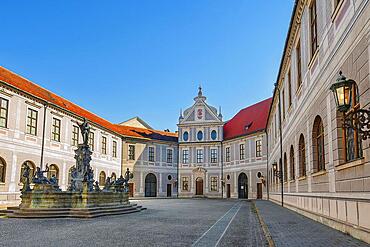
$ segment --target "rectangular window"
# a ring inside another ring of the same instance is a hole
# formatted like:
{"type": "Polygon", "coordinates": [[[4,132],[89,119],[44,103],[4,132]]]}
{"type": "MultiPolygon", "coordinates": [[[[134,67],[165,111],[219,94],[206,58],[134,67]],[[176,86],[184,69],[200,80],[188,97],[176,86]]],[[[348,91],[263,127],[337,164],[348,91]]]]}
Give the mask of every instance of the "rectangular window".
{"type": "Polygon", "coordinates": [[[173,161],[173,150],[171,149],[167,149],[167,163],[172,163],[173,161]]]}
{"type": "Polygon", "coordinates": [[[183,163],[185,164],[189,163],[189,150],[185,149],[187,150],[183,150],[183,163]]]}
{"type": "Polygon", "coordinates": [[[38,112],[35,110],[29,108],[28,110],[27,117],[26,133],[29,134],[33,135],[37,135],[37,122],[38,112]]]}
{"type": "Polygon", "coordinates": [[[149,161],[154,162],[155,158],[154,160],[154,147],[149,147],[149,161]]]}
{"type": "Polygon", "coordinates": [[[299,89],[302,83],[301,68],[301,47],[300,40],[298,40],[296,50],[297,67],[297,87],[298,85],[297,89],[299,89]]]}
{"type": "Polygon", "coordinates": [[[128,152],[129,160],[135,160],[135,146],[133,145],[129,145],[128,148],[128,152]]]}
{"type": "Polygon", "coordinates": [[[182,177],[182,191],[189,191],[189,177],[182,177]]]}
{"type": "Polygon", "coordinates": [[[55,118],[53,118],[52,123],[52,140],[55,141],[60,142],[60,133],[61,121],[59,119],[55,118]]]}
{"type": "Polygon", "coordinates": [[[226,155],[225,159],[226,157],[226,162],[230,162],[230,147],[226,147],[226,154],[225,157],[226,155]]]}
{"type": "Polygon", "coordinates": [[[310,31],[311,49],[311,56],[312,58],[318,48],[317,33],[317,17],[316,0],[313,0],[310,9],[310,31]]]}
{"type": "Polygon", "coordinates": [[[196,150],[197,158],[197,163],[203,163],[203,149],[198,149],[196,150]]]}
{"type": "Polygon", "coordinates": [[[8,100],[4,99],[5,98],[0,98],[0,127],[2,127],[6,128],[7,127],[8,117],[8,100]]]}
{"type": "Polygon", "coordinates": [[[102,143],[101,141],[102,145],[101,150],[102,154],[107,154],[107,138],[103,136],[102,139],[102,143]]]}
{"type": "Polygon", "coordinates": [[[73,126],[72,133],[72,146],[78,146],[79,138],[79,127],[77,126],[73,126]]]}
{"type": "Polygon", "coordinates": [[[256,143],[256,157],[261,157],[262,155],[262,153],[261,140],[257,140],[256,143]]]}
{"type": "Polygon", "coordinates": [[[216,177],[211,177],[211,191],[217,191],[218,189],[218,178],[216,177]]]}
{"type": "Polygon", "coordinates": [[[289,69],[288,76],[288,99],[289,107],[291,106],[292,102],[292,93],[291,78],[291,72],[289,69]]]}
{"type": "Polygon", "coordinates": [[[211,149],[211,163],[217,163],[218,156],[217,158],[218,155],[217,154],[217,149],[211,149]]]}
{"type": "Polygon", "coordinates": [[[244,144],[240,144],[240,160],[244,160],[245,158],[245,145],[244,144]]]}
{"type": "Polygon", "coordinates": [[[112,155],[115,159],[117,156],[117,143],[118,142],[114,141],[112,143],[112,155]]]}
{"type": "Polygon", "coordinates": [[[89,145],[92,151],[94,151],[94,134],[95,133],[91,132],[89,134],[89,145]]]}

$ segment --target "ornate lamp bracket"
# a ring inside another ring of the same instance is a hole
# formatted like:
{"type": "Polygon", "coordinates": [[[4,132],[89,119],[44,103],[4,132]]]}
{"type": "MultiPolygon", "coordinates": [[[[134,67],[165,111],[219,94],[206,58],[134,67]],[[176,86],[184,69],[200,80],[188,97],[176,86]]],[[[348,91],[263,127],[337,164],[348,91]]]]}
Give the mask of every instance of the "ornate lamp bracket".
{"type": "Polygon", "coordinates": [[[353,110],[345,114],[344,117],[343,128],[350,128],[354,130],[357,130],[362,140],[367,140],[370,136],[370,110],[362,109],[353,109],[353,110]]]}

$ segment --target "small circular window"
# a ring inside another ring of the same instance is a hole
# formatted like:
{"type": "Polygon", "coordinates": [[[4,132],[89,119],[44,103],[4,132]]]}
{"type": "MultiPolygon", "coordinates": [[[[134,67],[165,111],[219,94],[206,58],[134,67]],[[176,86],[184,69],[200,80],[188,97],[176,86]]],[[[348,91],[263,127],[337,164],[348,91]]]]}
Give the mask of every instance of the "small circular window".
{"type": "Polygon", "coordinates": [[[184,141],[188,141],[189,135],[187,131],[186,130],[183,134],[183,139],[184,141]]]}
{"type": "Polygon", "coordinates": [[[203,139],[203,132],[202,131],[198,131],[197,136],[197,138],[199,141],[203,139]]]}
{"type": "Polygon", "coordinates": [[[170,175],[168,175],[168,180],[172,180],[172,176],[170,175]]]}
{"type": "Polygon", "coordinates": [[[216,140],[217,138],[217,134],[216,130],[212,130],[211,134],[211,138],[212,140],[216,140]]]}

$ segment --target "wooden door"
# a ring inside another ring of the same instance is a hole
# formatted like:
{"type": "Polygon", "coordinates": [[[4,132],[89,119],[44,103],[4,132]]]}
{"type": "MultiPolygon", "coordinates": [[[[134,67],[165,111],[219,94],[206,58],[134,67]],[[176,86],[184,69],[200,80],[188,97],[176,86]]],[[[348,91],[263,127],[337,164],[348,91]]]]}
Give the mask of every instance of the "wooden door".
{"type": "Polygon", "coordinates": [[[172,185],[171,184],[167,184],[167,197],[171,197],[172,195],[172,185]]]}
{"type": "Polygon", "coordinates": [[[262,183],[257,183],[257,199],[262,199],[262,183]]]}
{"type": "Polygon", "coordinates": [[[197,178],[196,183],[196,195],[203,195],[203,179],[201,178],[197,178]]]}
{"type": "Polygon", "coordinates": [[[227,184],[227,189],[226,194],[227,198],[230,198],[230,192],[231,194],[230,189],[230,184],[227,184]]]}

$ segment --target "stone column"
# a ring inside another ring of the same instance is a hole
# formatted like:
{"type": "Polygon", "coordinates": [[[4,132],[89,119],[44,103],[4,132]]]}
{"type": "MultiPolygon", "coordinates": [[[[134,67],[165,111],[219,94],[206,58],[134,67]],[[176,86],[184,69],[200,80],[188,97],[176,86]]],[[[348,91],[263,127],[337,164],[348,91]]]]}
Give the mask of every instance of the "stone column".
{"type": "Polygon", "coordinates": [[[191,193],[195,194],[194,193],[194,186],[195,182],[194,178],[194,174],[192,172],[191,178],[191,182],[190,180],[191,184],[191,193]]]}
{"type": "Polygon", "coordinates": [[[163,191],[162,188],[162,173],[159,173],[159,194],[161,195],[163,191]]]}
{"type": "Polygon", "coordinates": [[[206,172],[205,176],[206,174],[205,179],[205,193],[208,193],[209,191],[209,179],[208,172],[206,172]]]}
{"type": "Polygon", "coordinates": [[[234,193],[237,197],[238,191],[238,179],[237,172],[234,172],[234,193]]]}
{"type": "Polygon", "coordinates": [[[144,193],[144,182],[143,177],[143,173],[141,170],[140,175],[140,191],[139,189],[140,193],[144,193]]]}

